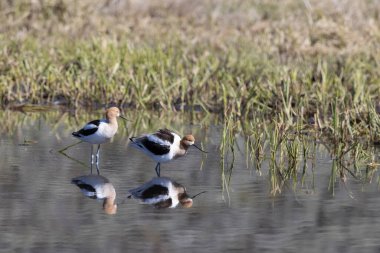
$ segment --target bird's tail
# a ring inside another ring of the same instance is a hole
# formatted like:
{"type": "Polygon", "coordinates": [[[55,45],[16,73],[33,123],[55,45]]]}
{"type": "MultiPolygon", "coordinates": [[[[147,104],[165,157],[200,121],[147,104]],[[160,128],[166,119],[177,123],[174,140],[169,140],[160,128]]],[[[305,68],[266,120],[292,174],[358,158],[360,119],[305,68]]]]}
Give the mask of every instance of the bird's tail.
{"type": "Polygon", "coordinates": [[[139,139],[138,137],[133,137],[129,138],[131,142],[130,145],[133,147],[137,148],[141,150],[144,150],[144,147],[140,144],[139,139]]]}
{"type": "Polygon", "coordinates": [[[76,184],[80,183],[80,180],[73,178],[71,181],[72,184],[76,184]]]}
{"type": "Polygon", "coordinates": [[[129,190],[128,193],[131,194],[127,197],[130,198],[141,198],[142,196],[142,192],[146,189],[146,185],[144,185],[146,184],[142,185],[136,188],[129,190]]]}

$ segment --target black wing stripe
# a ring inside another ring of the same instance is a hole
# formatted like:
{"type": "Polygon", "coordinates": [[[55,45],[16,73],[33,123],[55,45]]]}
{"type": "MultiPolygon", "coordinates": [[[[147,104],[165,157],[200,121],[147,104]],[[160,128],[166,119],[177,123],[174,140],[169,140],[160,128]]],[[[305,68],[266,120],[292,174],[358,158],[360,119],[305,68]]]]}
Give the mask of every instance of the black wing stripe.
{"type": "MultiPolygon", "coordinates": [[[[88,136],[93,134],[99,129],[97,128],[93,128],[91,129],[82,129],[77,132],[75,132],[75,136],[79,135],[82,136],[88,136]]],[[[74,133],[73,134],[74,136],[74,133]]]]}
{"type": "Polygon", "coordinates": [[[94,189],[91,185],[85,184],[77,184],[78,187],[83,190],[87,190],[85,191],[96,193],[95,187],[94,189]]]}
{"type": "Polygon", "coordinates": [[[157,131],[154,135],[163,140],[170,142],[172,145],[174,141],[174,136],[170,130],[166,129],[161,129],[157,131]]]}
{"type": "Polygon", "coordinates": [[[166,187],[159,185],[154,185],[150,187],[149,188],[142,192],[141,197],[145,199],[148,198],[152,198],[156,197],[160,195],[167,195],[168,193],[168,189],[166,187]]]}
{"type": "Polygon", "coordinates": [[[157,208],[168,208],[172,206],[172,200],[170,197],[169,199],[156,203],[155,206],[157,208]]]}
{"type": "Polygon", "coordinates": [[[96,196],[96,189],[92,186],[88,184],[86,184],[79,180],[72,180],[72,184],[73,183],[78,186],[81,190],[86,190],[86,191],[94,193],[94,196],[93,196],[88,197],[94,199],[98,198],[96,196]]]}
{"type": "Polygon", "coordinates": [[[166,145],[162,145],[155,142],[151,141],[147,138],[143,138],[141,141],[141,144],[148,150],[152,153],[156,155],[164,155],[170,152],[170,146],[166,145]]]}
{"type": "Polygon", "coordinates": [[[87,136],[94,134],[98,129],[99,123],[100,125],[100,120],[94,120],[90,122],[85,125],[95,125],[96,127],[88,129],[85,129],[83,128],[76,132],[73,132],[72,135],[76,137],[87,136]]]}
{"type": "Polygon", "coordinates": [[[92,121],[87,123],[86,125],[94,125],[99,126],[101,121],[102,120],[94,120],[92,121]]]}

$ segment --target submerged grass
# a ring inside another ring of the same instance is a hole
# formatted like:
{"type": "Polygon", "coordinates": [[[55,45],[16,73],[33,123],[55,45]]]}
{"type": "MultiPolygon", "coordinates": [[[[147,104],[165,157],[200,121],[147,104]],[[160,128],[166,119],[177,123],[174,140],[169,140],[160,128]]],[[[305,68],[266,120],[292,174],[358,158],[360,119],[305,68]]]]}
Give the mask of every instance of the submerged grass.
{"type": "MultiPolygon", "coordinates": [[[[210,135],[213,130],[210,126],[219,124],[224,119],[224,124],[220,131],[220,141],[219,146],[221,185],[226,201],[230,201],[230,184],[235,173],[242,173],[242,168],[234,164],[239,151],[238,143],[245,139],[245,154],[246,164],[249,170],[256,171],[258,176],[268,177],[271,195],[277,195],[286,190],[313,192],[315,188],[314,173],[319,170],[317,163],[317,155],[328,154],[332,162],[330,181],[328,187],[333,195],[339,182],[344,185],[351,179],[364,183],[379,182],[378,168],[380,163],[377,154],[378,150],[368,139],[362,138],[357,129],[353,129],[353,139],[343,139],[342,134],[347,132],[345,124],[340,124],[333,138],[334,132],[330,129],[323,130],[316,127],[309,129],[309,125],[299,125],[295,128],[287,127],[284,118],[275,118],[271,121],[247,121],[245,125],[239,123],[228,111],[223,118],[209,116],[205,113],[173,112],[158,113],[154,111],[129,111],[126,115],[133,120],[126,123],[121,122],[117,137],[125,139],[125,145],[128,145],[128,137],[152,131],[165,126],[175,130],[180,134],[194,133],[198,142],[202,139],[201,146],[208,150],[211,156],[215,156],[215,150],[209,147],[210,139],[203,137],[210,135]],[[183,123],[191,122],[196,123],[195,127],[183,123]]],[[[28,136],[28,131],[20,131],[20,124],[24,129],[40,127],[42,132],[48,126],[57,140],[67,139],[70,132],[78,128],[91,119],[102,116],[103,110],[91,115],[83,111],[67,111],[61,107],[56,107],[64,110],[30,111],[28,106],[27,111],[21,112],[6,110],[0,112],[0,118],[5,123],[0,126],[0,133],[16,137],[24,143],[17,143],[22,146],[34,145],[40,141],[28,136]]],[[[70,150],[65,146],[51,148],[50,152],[60,152],[65,155],[70,155],[70,150]]],[[[76,145],[76,141],[73,138],[71,144],[76,145]]],[[[205,170],[218,169],[209,167],[205,170]]],[[[326,162],[326,156],[321,160],[326,162]]]]}
{"type": "MultiPolygon", "coordinates": [[[[4,107],[26,110],[28,104],[58,104],[77,109],[85,107],[104,107],[112,104],[131,110],[143,111],[154,110],[159,119],[177,111],[188,111],[193,122],[205,120],[196,113],[202,111],[206,118],[216,114],[224,128],[220,143],[222,184],[226,190],[232,174],[236,137],[246,138],[246,164],[260,173],[262,162],[269,159],[269,176],[272,194],[280,193],[285,182],[292,182],[294,187],[305,184],[306,174],[314,174],[317,144],[325,146],[333,159],[330,186],[332,192],[338,179],[345,183],[348,174],[361,180],[364,173],[368,179],[376,168],[377,161],[372,145],[380,143],[380,45],[380,7],[376,1],[343,1],[339,2],[309,0],[259,1],[236,0],[188,1],[184,0],[146,1],[67,1],[12,0],[0,3],[0,103],[4,107]]],[[[133,135],[140,124],[146,124],[145,113],[135,113],[134,123],[126,135],[133,135]]]]}

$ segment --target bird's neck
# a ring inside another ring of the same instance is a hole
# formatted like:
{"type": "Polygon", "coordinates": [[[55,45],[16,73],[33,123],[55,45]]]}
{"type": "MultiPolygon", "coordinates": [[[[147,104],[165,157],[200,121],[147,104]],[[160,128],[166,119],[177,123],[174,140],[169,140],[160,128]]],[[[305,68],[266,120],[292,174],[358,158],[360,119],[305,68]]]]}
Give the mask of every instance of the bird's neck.
{"type": "Polygon", "coordinates": [[[184,155],[186,154],[189,147],[189,146],[185,144],[181,141],[180,140],[180,144],[179,148],[176,153],[175,157],[179,157],[184,155]]]}
{"type": "Polygon", "coordinates": [[[107,117],[107,119],[108,123],[112,126],[115,126],[117,128],[118,127],[117,118],[115,117],[107,117]]]}
{"type": "Polygon", "coordinates": [[[185,151],[183,152],[186,153],[189,147],[189,145],[186,145],[181,139],[180,144],[180,150],[181,150],[185,151]]]}
{"type": "Polygon", "coordinates": [[[116,207],[117,209],[115,202],[115,196],[110,196],[112,197],[105,198],[103,204],[103,209],[104,209],[106,213],[112,214],[116,213],[116,207]]]}

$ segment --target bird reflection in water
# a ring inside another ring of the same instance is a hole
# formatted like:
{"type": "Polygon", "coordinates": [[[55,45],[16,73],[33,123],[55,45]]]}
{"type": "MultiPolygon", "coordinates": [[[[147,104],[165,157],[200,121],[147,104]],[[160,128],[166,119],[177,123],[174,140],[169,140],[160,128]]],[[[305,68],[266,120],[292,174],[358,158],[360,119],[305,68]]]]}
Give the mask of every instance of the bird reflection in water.
{"type": "Polygon", "coordinates": [[[205,192],[202,192],[192,197],[189,196],[184,186],[166,177],[156,177],[140,186],[136,188],[129,191],[131,195],[127,197],[132,198],[138,199],[144,204],[148,204],[152,205],[157,208],[175,208],[179,204],[183,207],[188,208],[192,207],[193,203],[193,199],[200,194],[205,192]]]}
{"type": "Polygon", "coordinates": [[[116,192],[114,187],[107,178],[99,175],[94,175],[89,175],[81,176],[73,178],[71,182],[80,188],[83,194],[88,197],[94,199],[103,199],[103,210],[108,214],[115,214],[117,210],[117,206],[115,202],[116,196],[116,192]]]}

